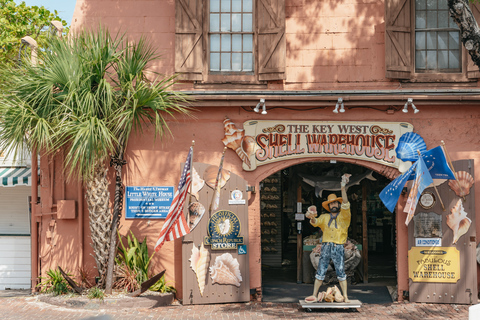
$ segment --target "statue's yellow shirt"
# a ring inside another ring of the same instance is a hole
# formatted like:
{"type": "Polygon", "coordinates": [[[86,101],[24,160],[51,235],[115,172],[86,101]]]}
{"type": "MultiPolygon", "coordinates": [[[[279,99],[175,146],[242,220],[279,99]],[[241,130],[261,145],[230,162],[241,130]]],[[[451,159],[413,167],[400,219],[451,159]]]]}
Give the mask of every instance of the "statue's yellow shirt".
{"type": "Polygon", "coordinates": [[[344,244],[347,239],[349,225],[351,220],[350,203],[348,202],[346,203],[342,203],[340,211],[336,219],[337,223],[337,228],[335,228],[335,220],[328,226],[330,219],[330,214],[323,214],[318,218],[309,220],[314,227],[320,227],[323,232],[322,242],[332,242],[338,244],[344,244]]]}

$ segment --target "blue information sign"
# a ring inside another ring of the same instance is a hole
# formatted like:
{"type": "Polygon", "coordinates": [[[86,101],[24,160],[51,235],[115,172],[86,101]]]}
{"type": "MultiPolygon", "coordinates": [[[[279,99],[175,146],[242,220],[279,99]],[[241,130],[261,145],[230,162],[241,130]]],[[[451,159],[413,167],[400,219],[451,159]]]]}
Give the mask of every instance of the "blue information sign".
{"type": "Polygon", "coordinates": [[[166,218],[167,215],[174,196],[174,187],[166,186],[126,186],[126,218],[147,218],[151,219],[160,218],[166,218]]]}

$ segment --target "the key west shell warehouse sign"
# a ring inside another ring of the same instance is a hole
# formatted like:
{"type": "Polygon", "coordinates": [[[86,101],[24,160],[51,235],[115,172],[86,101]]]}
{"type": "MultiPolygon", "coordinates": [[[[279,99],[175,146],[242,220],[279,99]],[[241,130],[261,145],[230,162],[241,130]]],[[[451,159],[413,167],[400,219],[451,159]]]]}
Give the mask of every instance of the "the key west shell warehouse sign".
{"type": "Polygon", "coordinates": [[[252,171],[258,166],[270,163],[294,158],[317,157],[339,157],[366,160],[397,168],[402,160],[396,158],[395,148],[402,134],[413,131],[413,127],[410,123],[388,122],[339,122],[330,121],[326,122],[312,121],[260,121],[252,120],[244,123],[245,137],[252,137],[255,142],[255,150],[250,155],[250,166],[243,162],[243,170],[252,171]]]}

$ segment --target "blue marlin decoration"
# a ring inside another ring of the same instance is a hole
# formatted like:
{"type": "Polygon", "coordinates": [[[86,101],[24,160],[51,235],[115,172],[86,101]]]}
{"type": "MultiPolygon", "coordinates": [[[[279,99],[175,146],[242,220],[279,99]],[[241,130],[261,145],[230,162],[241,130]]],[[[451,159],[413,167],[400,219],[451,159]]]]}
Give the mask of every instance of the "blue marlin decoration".
{"type": "MultiPolygon", "coordinates": [[[[315,188],[315,196],[318,198],[322,197],[323,190],[333,191],[337,191],[341,190],[341,177],[335,177],[327,175],[325,176],[312,176],[300,174],[298,175],[304,180],[302,181],[315,188]]],[[[369,171],[365,173],[351,177],[349,182],[346,186],[346,191],[350,187],[355,185],[359,185],[361,181],[365,178],[372,181],[378,180],[372,176],[373,171],[369,171]]]]}

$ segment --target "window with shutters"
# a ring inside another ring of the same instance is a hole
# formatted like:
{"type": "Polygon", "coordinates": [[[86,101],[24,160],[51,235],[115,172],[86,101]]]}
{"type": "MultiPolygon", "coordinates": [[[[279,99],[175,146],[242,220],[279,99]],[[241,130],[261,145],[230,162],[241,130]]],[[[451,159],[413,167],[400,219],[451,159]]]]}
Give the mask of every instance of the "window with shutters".
{"type": "Polygon", "coordinates": [[[244,83],[261,84],[268,80],[285,80],[286,43],[285,38],[285,0],[176,0],[175,71],[180,74],[182,79],[191,80],[197,83],[244,83]]]}
{"type": "MultiPolygon", "coordinates": [[[[478,68],[473,63],[462,46],[458,27],[448,13],[448,0],[385,0],[385,22],[386,26],[385,43],[385,49],[386,77],[389,78],[423,82],[435,81],[454,82],[459,82],[477,79],[480,75],[478,68]]],[[[480,17],[479,5],[472,5],[472,10],[477,19],[480,17]]]]}

